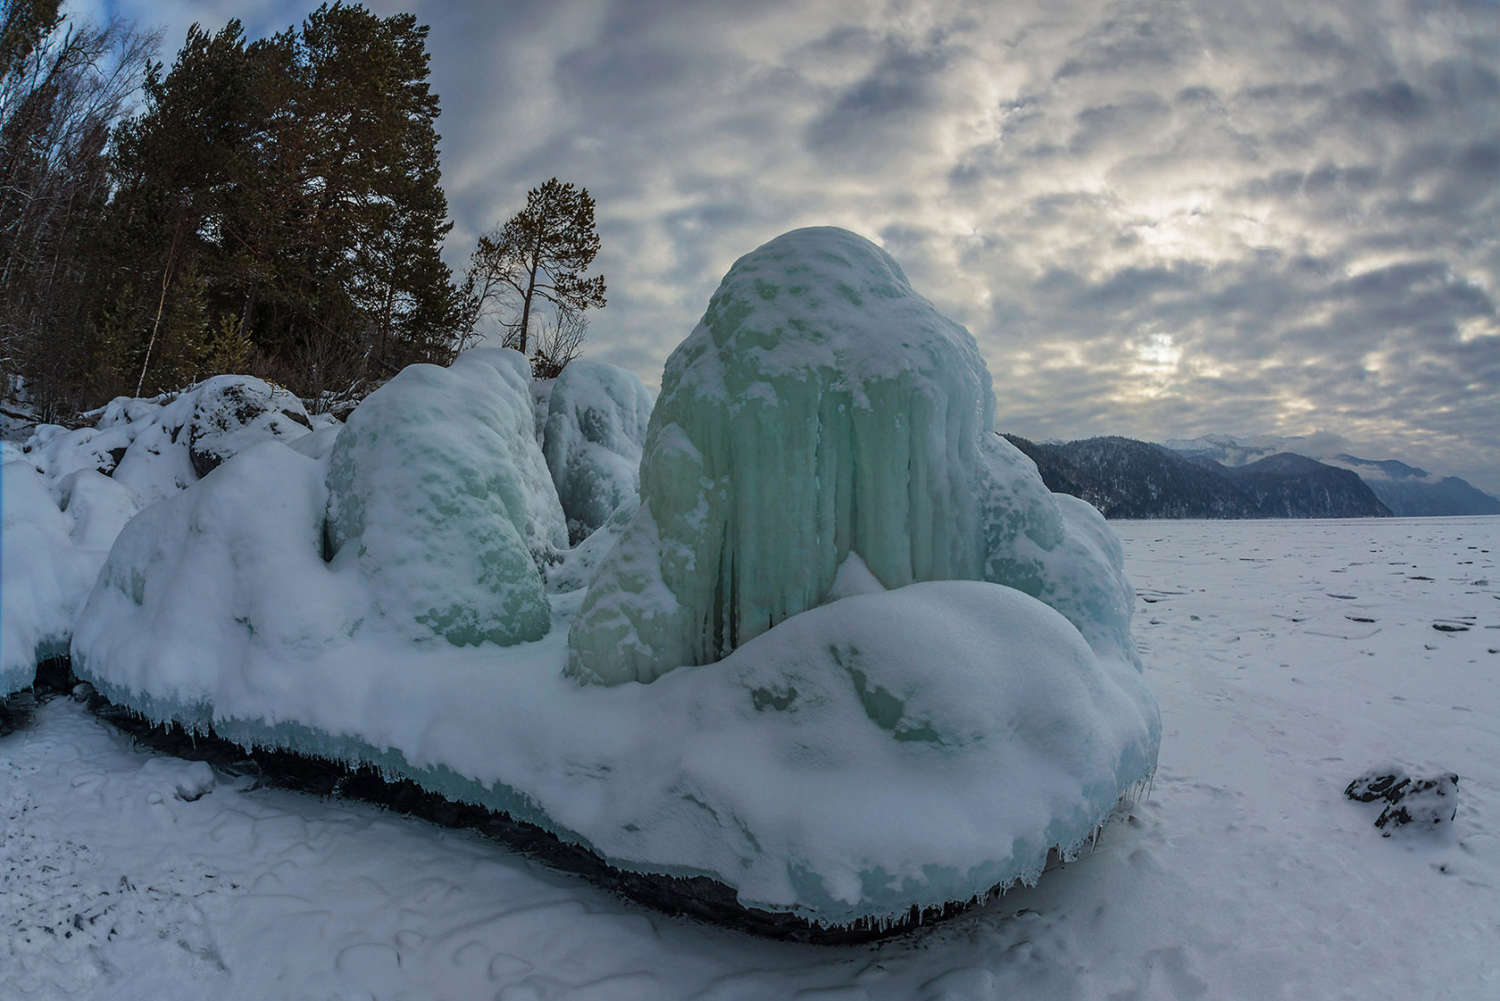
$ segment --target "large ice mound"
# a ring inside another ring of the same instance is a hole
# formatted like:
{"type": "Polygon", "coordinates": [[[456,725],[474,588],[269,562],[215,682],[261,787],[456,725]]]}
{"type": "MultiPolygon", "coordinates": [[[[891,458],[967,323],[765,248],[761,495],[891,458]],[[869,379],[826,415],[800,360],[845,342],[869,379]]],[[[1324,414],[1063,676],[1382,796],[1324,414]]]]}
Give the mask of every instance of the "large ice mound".
{"type": "Polygon", "coordinates": [[[1103,649],[1129,660],[1130,589],[1101,546],[1098,529],[1064,516],[1030,461],[992,431],[996,406],[989,374],[970,334],[914,292],[895,260],[867,240],[838,228],[812,228],[784,234],[734,263],[697,327],[669,358],[647,434],[641,471],[641,508],[598,573],[572,631],[569,671],[584,680],[609,683],[652,680],[673,667],[714,662],[754,637],[825,599],[839,568],[853,552],[886,588],[937,579],[989,580],[1015,587],[1051,603],[1103,649]]]}
{"type": "Polygon", "coordinates": [[[638,490],[638,469],[653,397],[638,377],[614,365],[578,358],[567,365],[551,387],[543,433],[543,451],[567,519],[570,541],[576,544],[602,526],[623,503],[634,498],[638,490]]]}
{"type": "Polygon", "coordinates": [[[333,446],[328,472],[329,510],[326,533],[329,560],[339,569],[358,563],[370,581],[375,614],[389,621],[414,620],[418,635],[439,635],[456,646],[488,642],[504,645],[541,638],[551,625],[541,570],[568,541],[558,496],[535,442],[529,368],[516,351],[480,350],[465,353],[450,367],[411,365],[367,398],[349,417],[333,446]]]}
{"type": "Polygon", "coordinates": [[[1117,543],[1096,511],[1045,491],[1033,465],[989,431],[994,402],[971,338],[912,293],[889,258],[852,234],[825,229],[790,234],[737,264],[698,330],[670,361],[662,400],[649,421],[641,498],[627,497],[598,531],[553,562],[567,529],[538,444],[523,359],[510,353],[470,352],[447,371],[417,366],[363,402],[334,442],[267,443],[241,453],[177,497],[145,510],[122,531],[73,634],[73,668],[113,701],[238,741],[371,764],[447,796],[507,811],[634,873],[709,877],[734,889],[741,903],[832,924],[895,919],[1039,876],[1051,849],[1074,854],[1154,767],[1161,722],[1129,643],[1130,596],[1117,543]]]}

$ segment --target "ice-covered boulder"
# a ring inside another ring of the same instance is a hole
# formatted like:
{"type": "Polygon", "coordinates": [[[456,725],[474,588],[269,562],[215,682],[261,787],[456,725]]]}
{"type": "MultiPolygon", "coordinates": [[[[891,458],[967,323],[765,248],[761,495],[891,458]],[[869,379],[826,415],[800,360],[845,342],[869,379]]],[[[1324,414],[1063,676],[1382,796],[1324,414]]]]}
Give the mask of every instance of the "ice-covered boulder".
{"type": "Polygon", "coordinates": [[[370,578],[376,613],[390,620],[409,621],[425,633],[461,646],[493,641],[502,645],[536,639],[548,631],[551,619],[540,570],[567,546],[567,532],[556,492],[536,442],[526,360],[516,351],[478,350],[465,353],[450,367],[411,365],[370,396],[351,415],[332,446],[328,475],[327,553],[335,568],[358,564],[370,578]]]}
{"type": "Polygon", "coordinates": [[[0,544],[0,670],[0,696],[31,685],[38,660],[67,654],[73,625],[118,532],[138,508],[128,490],[92,469],[78,469],[51,484],[24,458],[4,462],[0,490],[0,511],[3,515],[3,540],[0,544]]]}
{"type": "Polygon", "coordinates": [[[552,614],[534,555],[566,541],[562,515],[534,437],[525,361],[517,352],[478,350],[462,354],[451,368],[412,365],[366,399],[340,430],[323,429],[286,445],[274,439],[242,452],[185,491],[149,507],[120,532],[76,629],[72,648],[75,670],[108,696],[156,717],[204,728],[217,712],[265,727],[296,721],[306,735],[336,719],[364,721],[378,734],[406,719],[411,699],[390,689],[378,665],[392,655],[423,666],[422,683],[440,704],[473,687],[473,676],[444,687],[445,659],[460,649],[484,646],[486,670],[504,669],[497,649],[540,638],[551,629],[552,614]]]}
{"type": "Polygon", "coordinates": [[[603,362],[579,359],[570,362],[551,385],[544,431],[543,450],[567,519],[570,539],[575,545],[604,524],[625,499],[636,497],[639,484],[638,468],[653,398],[638,376],[603,362]]]}
{"type": "Polygon", "coordinates": [[[591,586],[570,638],[570,672],[582,679],[607,683],[652,680],[674,667],[710,663],[784,620],[825,600],[839,567],[854,552],[885,588],[938,579],[988,580],[1013,586],[1053,604],[1091,639],[1113,643],[1113,655],[1133,658],[1128,642],[1129,589],[1085,517],[1064,517],[1030,461],[993,432],[995,402],[990,377],[971,335],[914,292],[897,263],[872,243],[842,229],[814,228],[786,233],[737,261],[719,286],[698,326],[667,360],[659,401],[651,416],[641,468],[642,506],[591,586]]]}

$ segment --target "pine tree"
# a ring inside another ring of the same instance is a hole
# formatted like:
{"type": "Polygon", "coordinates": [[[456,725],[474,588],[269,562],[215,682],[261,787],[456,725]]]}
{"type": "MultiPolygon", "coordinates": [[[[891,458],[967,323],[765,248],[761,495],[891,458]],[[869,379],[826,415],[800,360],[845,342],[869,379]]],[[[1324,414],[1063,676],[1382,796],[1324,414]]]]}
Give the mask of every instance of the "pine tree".
{"type": "Polygon", "coordinates": [[[549,302],[558,313],[560,324],[568,314],[577,315],[590,308],[601,308],[606,305],[604,276],[585,276],[601,246],[594,222],[595,202],[587,190],[554,178],[528,192],[526,207],[509,219],[503,226],[479,239],[462,288],[467,299],[467,329],[471,332],[481,316],[490,311],[497,300],[511,305],[511,315],[502,320],[506,344],[527,353],[532,318],[541,301],[549,302]]]}
{"type": "Polygon", "coordinates": [[[140,329],[147,340],[174,297],[188,294],[175,277],[190,265],[202,281],[206,332],[234,324],[253,344],[262,369],[308,396],[350,379],[385,376],[414,360],[447,360],[457,327],[456,293],[439,249],[450,226],[437,163],[438,100],[428,87],[427,29],[407,13],[379,19],[361,6],[336,3],[317,8],[300,27],[248,43],[237,20],[211,35],[195,27],[168,74],[155,67],[146,84],[146,111],[119,132],[115,212],[121,243],[119,258],[133,288],[161,291],[140,329]]]}

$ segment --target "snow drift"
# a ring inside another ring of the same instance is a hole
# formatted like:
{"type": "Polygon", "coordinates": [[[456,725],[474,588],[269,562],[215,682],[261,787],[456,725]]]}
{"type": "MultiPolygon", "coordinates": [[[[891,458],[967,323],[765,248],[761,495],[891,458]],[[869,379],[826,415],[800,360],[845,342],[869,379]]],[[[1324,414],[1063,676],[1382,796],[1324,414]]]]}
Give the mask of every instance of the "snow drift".
{"type": "Polygon", "coordinates": [[[265,443],[226,462],[194,487],[142,513],[122,531],[73,635],[73,668],[113,701],[237,741],[370,764],[447,796],[510,812],[629,871],[710,878],[735,889],[741,904],[834,924],[893,919],[1039,876],[1051,848],[1073,855],[1154,765],[1161,723],[1130,646],[1130,594],[1117,541],[1092,508],[1047,493],[1031,463],[992,434],[993,393],[971,337],[913,293],[893,260],[843,230],[793,232],[736,263],[697,330],[673,357],[646,438],[641,501],[627,495],[593,537],[561,554],[562,505],[546,476],[523,359],[511,352],[469,352],[448,371],[418,367],[370,396],[332,442],[265,443]]]}

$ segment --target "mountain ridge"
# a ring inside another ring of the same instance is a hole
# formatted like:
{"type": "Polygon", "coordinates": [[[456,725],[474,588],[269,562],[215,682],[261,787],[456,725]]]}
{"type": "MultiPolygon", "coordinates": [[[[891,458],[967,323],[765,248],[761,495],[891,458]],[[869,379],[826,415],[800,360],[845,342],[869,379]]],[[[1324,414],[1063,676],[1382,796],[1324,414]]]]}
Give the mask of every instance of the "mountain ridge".
{"type": "Polygon", "coordinates": [[[1231,466],[1204,455],[1186,455],[1166,446],[1115,435],[1058,443],[1039,443],[1013,435],[1003,436],[1034,461],[1049,489],[1082,497],[1110,518],[1215,518],[1388,517],[1394,513],[1356,473],[1291,452],[1280,452],[1231,466]]]}
{"type": "Polygon", "coordinates": [[[1337,449],[1343,440],[1328,434],[1285,438],[1247,439],[1225,434],[1210,434],[1191,439],[1168,439],[1162,445],[1191,459],[1209,459],[1228,468],[1241,467],[1276,453],[1300,454],[1332,467],[1349,470],[1359,476],[1381,502],[1397,516],[1447,516],[1500,514],[1500,500],[1456,476],[1440,476],[1396,459],[1368,459],[1337,449]]]}

